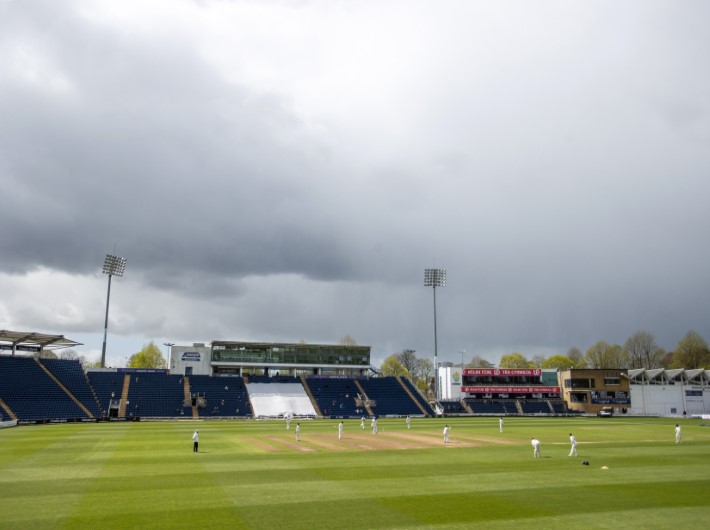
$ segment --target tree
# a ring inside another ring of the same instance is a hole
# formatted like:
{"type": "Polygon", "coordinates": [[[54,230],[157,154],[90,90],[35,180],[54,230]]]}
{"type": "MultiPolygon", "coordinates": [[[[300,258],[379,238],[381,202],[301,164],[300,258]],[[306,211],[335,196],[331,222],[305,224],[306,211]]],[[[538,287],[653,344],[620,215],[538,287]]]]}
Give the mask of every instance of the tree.
{"type": "Polygon", "coordinates": [[[666,369],[670,369],[673,365],[674,357],[675,356],[674,352],[667,352],[661,361],[661,367],[666,369]]]}
{"type": "Polygon", "coordinates": [[[409,373],[403,365],[397,360],[396,355],[389,355],[383,362],[380,368],[380,372],[381,372],[383,376],[404,376],[409,377],[409,373]]]}
{"type": "Polygon", "coordinates": [[[43,349],[38,352],[33,353],[33,357],[39,358],[50,359],[54,359],[58,358],[56,353],[50,350],[46,349],[43,349]]]}
{"type": "Polygon", "coordinates": [[[467,365],[467,367],[478,368],[490,368],[494,365],[488,361],[480,356],[476,354],[467,365]]]}
{"type": "Polygon", "coordinates": [[[140,351],[134,354],[129,358],[128,367],[131,368],[166,368],[167,362],[163,356],[161,350],[151,341],[140,351]]]}
{"type": "Polygon", "coordinates": [[[83,365],[84,369],[93,368],[102,368],[100,359],[93,361],[84,360],[83,365]]]}
{"type": "Polygon", "coordinates": [[[78,353],[75,350],[71,349],[65,349],[67,350],[63,350],[59,353],[59,357],[60,359],[69,360],[78,360],[80,357],[78,353]]]}
{"type": "Polygon", "coordinates": [[[530,362],[530,366],[535,368],[539,368],[543,367],[543,365],[546,359],[544,355],[540,354],[536,354],[531,358],[530,362]]]}
{"type": "Polygon", "coordinates": [[[415,350],[405,349],[401,353],[395,354],[395,357],[413,377],[417,377],[417,364],[418,360],[416,356],[415,350]]]}
{"type": "Polygon", "coordinates": [[[416,380],[417,384],[422,381],[425,389],[428,387],[428,381],[433,377],[434,367],[433,362],[429,359],[425,358],[417,359],[415,370],[416,380]]]}
{"type": "Polygon", "coordinates": [[[627,351],[621,345],[617,344],[612,344],[609,350],[608,355],[609,368],[618,369],[627,369],[629,366],[629,359],[627,351]]]}
{"type": "Polygon", "coordinates": [[[675,350],[672,365],[675,368],[684,368],[688,369],[705,368],[710,367],[710,353],[708,350],[708,345],[704,338],[694,330],[690,330],[686,334],[679,342],[675,350]]]}
{"type": "Polygon", "coordinates": [[[86,364],[87,360],[85,356],[80,354],[72,349],[62,350],[59,354],[59,359],[72,360],[78,360],[82,366],[86,364]]]}
{"type": "Polygon", "coordinates": [[[340,339],[339,338],[338,345],[347,346],[357,346],[357,342],[348,334],[347,334],[340,339]]]}
{"type": "Polygon", "coordinates": [[[662,361],[666,353],[664,349],[658,346],[654,336],[649,332],[638,330],[625,342],[624,347],[629,357],[629,368],[641,368],[652,369],[661,367],[662,361]]]}
{"type": "Polygon", "coordinates": [[[567,356],[561,355],[554,355],[545,360],[542,364],[541,368],[553,369],[557,369],[561,371],[568,370],[577,366],[574,361],[567,356]]]}
{"type": "Polygon", "coordinates": [[[504,354],[501,358],[499,364],[500,368],[529,368],[530,364],[526,358],[521,353],[515,352],[510,354],[504,354]]]}
{"type": "Polygon", "coordinates": [[[622,369],[628,367],[628,355],[625,349],[621,346],[617,344],[609,344],[601,339],[586,351],[585,358],[588,367],[596,369],[622,369]]]}
{"type": "Polygon", "coordinates": [[[583,355],[580,350],[576,347],[571,347],[567,353],[567,357],[573,361],[575,368],[585,368],[587,365],[586,361],[583,355]]]}

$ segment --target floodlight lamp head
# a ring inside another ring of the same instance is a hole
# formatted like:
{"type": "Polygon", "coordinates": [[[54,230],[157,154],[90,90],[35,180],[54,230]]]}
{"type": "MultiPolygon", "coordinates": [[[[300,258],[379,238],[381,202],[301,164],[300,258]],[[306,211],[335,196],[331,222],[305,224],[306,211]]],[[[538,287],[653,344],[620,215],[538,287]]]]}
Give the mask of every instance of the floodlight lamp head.
{"type": "Polygon", "coordinates": [[[446,286],[446,269],[437,269],[431,268],[429,269],[425,269],[425,274],[424,285],[427,287],[441,287],[446,286]]]}
{"type": "Polygon", "coordinates": [[[123,276],[125,269],[126,263],[126,259],[121,257],[108,254],[110,255],[106,255],[105,261],[103,267],[103,273],[108,275],[117,276],[123,276]]]}

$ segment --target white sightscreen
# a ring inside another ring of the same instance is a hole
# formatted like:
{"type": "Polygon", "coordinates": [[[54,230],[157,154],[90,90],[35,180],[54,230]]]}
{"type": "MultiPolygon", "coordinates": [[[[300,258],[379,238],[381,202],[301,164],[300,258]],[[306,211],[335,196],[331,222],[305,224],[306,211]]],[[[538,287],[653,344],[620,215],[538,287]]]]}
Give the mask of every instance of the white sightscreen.
{"type": "Polygon", "coordinates": [[[316,415],[317,414],[301,383],[250,383],[246,385],[253,408],[255,416],[282,416],[287,413],[296,416],[316,415]]]}

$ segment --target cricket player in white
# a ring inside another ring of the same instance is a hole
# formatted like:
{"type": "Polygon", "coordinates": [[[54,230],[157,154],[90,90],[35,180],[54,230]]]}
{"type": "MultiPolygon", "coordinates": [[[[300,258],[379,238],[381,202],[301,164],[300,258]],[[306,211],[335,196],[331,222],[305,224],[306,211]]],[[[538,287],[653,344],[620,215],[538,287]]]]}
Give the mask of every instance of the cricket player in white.
{"type": "Polygon", "coordinates": [[[297,423],[295,430],[296,441],[300,441],[300,423],[297,423]]]}
{"type": "Polygon", "coordinates": [[[449,443],[449,431],[450,429],[448,425],[445,425],[444,429],[443,430],[443,439],[444,443],[449,443]]]}
{"type": "Polygon", "coordinates": [[[681,428],[679,424],[676,424],[675,429],[675,443],[677,444],[681,443],[681,428]]]}
{"type": "Polygon", "coordinates": [[[338,439],[340,440],[342,439],[343,429],[343,422],[341,421],[338,426],[338,439]]]}
{"type": "Polygon", "coordinates": [[[411,425],[411,417],[408,415],[406,418],[406,423],[407,429],[410,429],[411,425]]]}
{"type": "Polygon", "coordinates": [[[499,430],[502,434],[503,430],[504,422],[502,417],[500,417],[499,420],[499,430]]]}
{"type": "Polygon", "coordinates": [[[540,441],[533,437],[531,440],[531,443],[534,449],[534,458],[541,458],[540,449],[540,441]]]}
{"type": "Polygon", "coordinates": [[[371,423],[372,433],[372,434],[376,434],[378,433],[377,420],[374,416],[371,423]]]}
{"type": "Polygon", "coordinates": [[[287,413],[286,416],[286,429],[289,430],[290,428],[291,418],[289,413],[287,413]]]}
{"type": "Polygon", "coordinates": [[[577,442],[575,437],[571,432],[570,435],[571,449],[568,457],[577,456],[577,452],[576,448],[577,442]]]}
{"type": "Polygon", "coordinates": [[[365,430],[365,416],[362,416],[361,419],[361,429],[365,430]]]}

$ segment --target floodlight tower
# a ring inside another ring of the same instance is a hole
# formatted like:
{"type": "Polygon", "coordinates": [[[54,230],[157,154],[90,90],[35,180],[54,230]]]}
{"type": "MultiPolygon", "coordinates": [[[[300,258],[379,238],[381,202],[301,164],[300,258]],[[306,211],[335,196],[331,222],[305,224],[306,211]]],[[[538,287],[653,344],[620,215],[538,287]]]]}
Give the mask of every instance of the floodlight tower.
{"type": "Polygon", "coordinates": [[[176,343],[166,342],[168,343],[163,343],[164,345],[165,346],[169,348],[168,363],[168,368],[171,369],[172,367],[172,348],[175,344],[176,343]]]}
{"type": "Polygon", "coordinates": [[[106,348],[108,323],[109,305],[111,285],[111,280],[112,276],[123,276],[126,264],[126,259],[118,256],[107,254],[105,260],[103,267],[103,273],[108,275],[108,285],[106,306],[103,347],[102,346],[101,367],[105,367],[106,348]]]}
{"type": "Polygon", "coordinates": [[[434,356],[435,360],[434,364],[435,372],[435,387],[434,385],[435,401],[439,399],[438,349],[437,338],[437,326],[436,303],[436,288],[446,286],[446,269],[429,268],[425,269],[424,282],[424,286],[433,288],[434,327],[434,356]]]}

